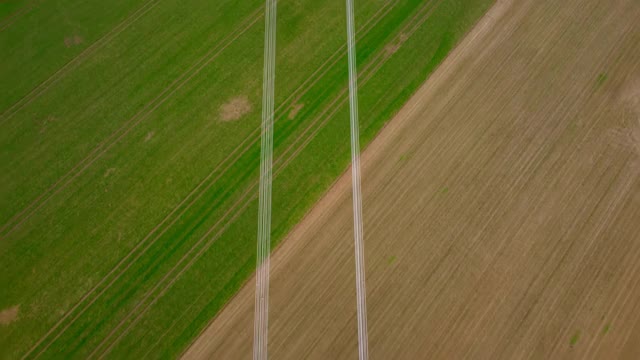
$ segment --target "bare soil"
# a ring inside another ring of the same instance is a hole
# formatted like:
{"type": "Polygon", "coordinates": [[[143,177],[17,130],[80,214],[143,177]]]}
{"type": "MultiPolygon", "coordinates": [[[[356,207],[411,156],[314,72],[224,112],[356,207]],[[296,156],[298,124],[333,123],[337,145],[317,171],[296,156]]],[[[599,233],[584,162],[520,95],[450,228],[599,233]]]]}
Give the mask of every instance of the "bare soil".
{"type": "Polygon", "coordinates": [[[302,103],[297,104],[293,105],[288,115],[288,119],[291,120],[293,120],[304,106],[304,104],[302,103]]]}
{"type": "Polygon", "coordinates": [[[12,323],[18,319],[20,305],[17,305],[0,311],[0,325],[8,325],[12,323]]]}
{"type": "Polygon", "coordinates": [[[155,134],[155,131],[150,131],[150,133],[149,131],[145,137],[144,142],[147,142],[151,140],[155,134]]]}
{"type": "Polygon", "coordinates": [[[82,37],[78,35],[71,35],[73,36],[69,36],[65,37],[64,42],[65,46],[68,48],[82,44],[84,41],[83,37],[82,37]]]}
{"type": "Polygon", "coordinates": [[[220,116],[223,121],[232,121],[237,120],[251,111],[252,106],[249,100],[246,96],[239,96],[232,99],[228,102],[221,106],[220,111],[220,116]]]}
{"type": "MultiPolygon", "coordinates": [[[[526,0],[498,2],[363,153],[363,196],[370,354],[376,359],[514,359],[637,359],[640,334],[640,153],[632,141],[616,141],[616,134],[637,141],[638,119],[633,100],[640,73],[640,3],[634,0],[526,0]]],[[[269,354],[272,359],[357,359],[357,336],[350,172],[346,173],[272,254],[269,327],[269,354]]],[[[252,354],[254,281],[250,280],[185,353],[184,358],[250,358],[252,354]]]]}

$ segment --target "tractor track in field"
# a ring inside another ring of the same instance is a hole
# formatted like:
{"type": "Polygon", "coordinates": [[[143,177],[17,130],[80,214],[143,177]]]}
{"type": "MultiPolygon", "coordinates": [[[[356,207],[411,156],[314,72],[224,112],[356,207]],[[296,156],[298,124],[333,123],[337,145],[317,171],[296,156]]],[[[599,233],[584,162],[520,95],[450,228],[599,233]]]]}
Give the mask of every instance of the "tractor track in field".
{"type": "MultiPolygon", "coordinates": [[[[117,36],[123,32],[139,19],[159,4],[162,0],[149,0],[135,10],[126,18],[93,43],[83,50],[28,93],[5,110],[0,115],[0,126],[10,119],[23,108],[43,94],[54,84],[60,80],[65,78],[66,75],[84,60],[92,55],[108,44],[117,36]]],[[[4,225],[0,231],[4,231],[4,225]]]]}
{"type": "MultiPolygon", "coordinates": [[[[576,99],[569,105],[562,108],[570,108],[576,105],[581,98],[586,98],[589,94],[590,89],[586,88],[581,90],[576,99]]],[[[559,266],[564,263],[564,261],[560,261],[553,270],[547,281],[543,281],[545,287],[549,285],[549,280],[557,273],[559,266]]],[[[569,250],[574,247],[577,241],[575,238],[567,247],[567,249],[561,254],[564,259],[570,252],[569,250]]],[[[585,138],[590,136],[595,130],[597,122],[594,122],[585,133],[585,138]]],[[[624,38],[620,38],[610,43],[610,51],[620,44],[624,38]]],[[[555,253],[560,250],[562,244],[554,244],[552,252],[555,253]]],[[[526,319],[525,316],[518,324],[516,329],[520,329],[523,325],[526,319]]],[[[574,157],[578,155],[581,149],[576,149],[572,152],[570,157],[574,157]]],[[[613,184],[620,178],[621,174],[619,172],[611,182],[613,184]]],[[[562,132],[555,137],[559,138],[567,129],[565,125],[560,131],[562,132]]],[[[542,275],[541,272],[530,285],[535,284],[542,275]]],[[[587,249],[593,248],[593,241],[586,245],[587,249]]],[[[553,116],[559,113],[562,109],[556,109],[552,115],[553,116]]],[[[546,260],[543,267],[545,267],[550,262],[550,258],[546,260]]],[[[598,66],[604,66],[606,61],[602,60],[598,66]]],[[[593,289],[590,289],[585,298],[589,298],[589,295],[593,289]]],[[[530,306],[529,311],[531,311],[537,303],[530,306]]],[[[502,249],[496,256],[496,258],[500,256],[502,249]]],[[[572,228],[566,231],[568,234],[569,230],[575,230],[572,228]]],[[[608,254],[614,250],[609,249],[608,254]]],[[[560,125],[555,128],[559,128],[562,126],[560,125]]],[[[536,321],[540,321],[539,317],[536,321]]],[[[584,228],[584,223],[581,228],[584,228]]],[[[526,169],[523,173],[527,172],[526,169]]],[[[584,302],[580,302],[581,305],[584,302]]],[[[556,344],[556,349],[558,345],[556,344]]]]}
{"type": "Polygon", "coordinates": [[[20,9],[11,14],[0,23],[0,33],[7,29],[18,20],[23,16],[30,12],[36,5],[45,0],[32,0],[27,4],[23,5],[20,9]]]}
{"type": "Polygon", "coordinates": [[[64,189],[94,163],[138,125],[168,100],[204,68],[214,60],[237,39],[257,23],[263,15],[258,9],[253,15],[242,21],[240,31],[236,33],[237,29],[228,35],[184,72],[141,110],[100,143],[83,159],[34,200],[24,209],[19,213],[15,215],[2,227],[0,236],[4,239],[8,236],[27,220],[52,197],[64,189]],[[193,69],[194,72],[187,76],[193,69]]]}
{"type": "MultiPolygon", "coordinates": [[[[170,279],[168,283],[137,315],[112,343],[110,343],[99,358],[104,357],[148,310],[158,300],[162,297],[184,272],[186,272],[229,226],[236,220],[255,198],[255,196],[249,196],[258,184],[257,180],[250,187],[220,219],[196,242],[178,262],[145,296],[135,307],[107,336],[94,350],[88,357],[96,356],[100,349],[106,345],[109,338],[113,336],[148,298],[156,291],[165,280],[170,279]],[[171,279],[171,275],[189,256],[223,221],[239,205],[239,209],[205,244],[171,279]],[[239,204],[244,200],[244,204],[239,204]]],[[[274,178],[295,159],[300,152],[308,145],[348,99],[346,96],[347,90],[346,86],[335,99],[325,109],[294,141],[274,163],[274,167],[278,167],[274,174],[274,178]],[[320,123],[297,148],[295,143],[303,139],[304,135],[313,128],[316,123],[323,119],[320,123]],[[288,158],[284,159],[287,153],[296,148],[288,158]]],[[[377,57],[361,71],[362,86],[373,76],[390,57],[381,50],[377,57]],[[372,63],[381,60],[376,64],[372,63]]],[[[406,25],[405,29],[411,28],[410,32],[402,31],[396,36],[396,40],[400,41],[409,37],[428,19],[432,12],[443,0],[439,0],[415,25],[411,21],[406,25]]],[[[420,11],[427,8],[432,3],[428,3],[415,15],[413,20],[419,16],[420,11]]]]}
{"type": "MultiPolygon", "coordinates": [[[[153,346],[159,344],[162,338],[167,335],[176,323],[181,320],[185,313],[189,311],[195,303],[194,301],[182,314],[182,315],[175,319],[168,329],[156,340],[153,346]]],[[[294,97],[295,93],[290,95],[288,99],[283,102],[276,111],[276,113],[279,113],[281,108],[286,109],[290,106],[286,106],[290,101],[290,105],[296,104],[300,98],[304,95],[304,93],[300,95],[295,96],[295,98],[291,103],[290,100],[294,97]]],[[[305,81],[305,83],[309,82],[314,76],[315,74],[319,72],[324,65],[337,55],[346,49],[346,45],[344,45],[333,55],[318,69],[305,81]]],[[[317,83],[321,77],[318,77],[310,83],[309,87],[310,87],[317,83]]],[[[340,57],[336,57],[331,63],[330,67],[336,64],[340,57]]],[[[395,0],[397,1],[393,1],[393,5],[389,8],[385,10],[385,14],[399,1],[395,0]]],[[[256,129],[250,136],[254,136],[259,133],[260,129],[256,129]]],[[[237,159],[249,149],[247,147],[242,153],[238,155],[237,159]]],[[[280,117],[276,116],[276,121],[279,118],[283,118],[286,116],[283,114],[281,114],[280,117]]],[[[250,145],[256,143],[258,139],[256,137],[250,145]]],[[[154,349],[150,348],[147,352],[148,353],[154,349]]],[[[366,27],[368,23],[364,23],[363,27],[366,27]]],[[[378,23],[380,21],[376,21],[372,26],[378,23]]],[[[379,11],[383,11],[382,7],[379,11]]],[[[234,152],[238,150],[239,149],[235,149],[234,152]]],[[[203,295],[201,294],[198,299],[203,295]]],[[[343,92],[340,94],[344,94],[344,90],[343,92]]],[[[333,101],[332,104],[336,104],[333,101]]],[[[244,144],[244,140],[242,144],[240,145],[244,144]]],[[[247,138],[245,141],[249,139],[247,138]]]]}
{"type": "MultiPolygon", "coordinates": [[[[540,155],[542,148],[537,153],[533,154],[527,159],[524,161],[524,165],[522,169],[521,174],[532,172],[539,166],[539,161],[534,162],[540,155]]],[[[499,247],[497,252],[492,258],[491,263],[490,261],[480,273],[484,275],[487,271],[501,255],[505,244],[503,242],[499,247]]],[[[515,186],[520,183],[520,180],[516,181],[507,188],[505,192],[509,194],[517,194],[520,190],[528,185],[528,182],[521,184],[517,190],[515,186]]],[[[554,129],[554,135],[556,129],[559,129],[559,133],[555,137],[561,136],[566,127],[559,123],[554,129]]],[[[471,251],[475,251],[480,244],[475,241],[471,241],[471,251]]],[[[578,97],[579,98],[586,96],[588,89],[584,89],[578,97]]],[[[451,269],[451,277],[459,269],[460,263],[458,267],[451,269]]],[[[443,333],[436,338],[438,339],[447,338],[447,333],[443,333]]],[[[490,216],[492,218],[497,215],[496,209],[493,209],[490,216]]],[[[457,245],[452,243],[449,247],[447,254],[450,254],[450,250],[457,245]]],[[[430,276],[430,277],[435,274],[436,270],[440,268],[441,264],[434,269],[430,276]]],[[[476,147],[480,142],[479,138],[472,147],[476,147]]],[[[459,322],[460,318],[454,320],[454,324],[459,322]]],[[[563,109],[559,108],[554,111],[558,112],[563,109]]],[[[439,291],[443,291],[443,287],[436,290],[439,291]]],[[[492,86],[492,83],[487,83],[487,86],[492,86]]],[[[484,189],[486,190],[489,184],[486,184],[484,189]]],[[[483,233],[484,229],[479,232],[483,233]]],[[[575,152],[579,151],[577,148],[575,152]]],[[[518,48],[519,44],[515,47],[518,48]]],[[[521,161],[516,162],[520,163],[521,161]]]]}
{"type": "MultiPolygon", "coordinates": [[[[167,226],[164,230],[155,236],[146,246],[106,287],[77,314],[47,346],[39,352],[38,356],[43,352],[87,309],[114,283],[119,279],[122,274],[156,242],[198,199],[230,169],[241,156],[246,153],[257,140],[254,136],[259,135],[259,128],[242,141],[239,146],[200,182],[159,224],[155,226],[147,236],[141,241],[126,255],[116,265],[103,279],[86,294],[37,342],[25,356],[26,358],[34,351],[86,300],[113,274],[139,249],[143,246],[152,235],[157,231],[193,196],[198,194],[167,226]],[[254,138],[221,172],[220,170],[247,141],[254,138]],[[201,187],[216,173],[220,173],[205,188],[200,191],[201,187]]],[[[336,51],[279,106],[276,112],[284,111],[293,104],[316,84],[337,62],[340,58],[340,54],[345,47],[343,46],[336,51]]],[[[361,35],[363,36],[388,14],[399,0],[389,2],[376,13],[362,28],[367,30],[361,35]]],[[[281,114],[280,118],[286,118],[285,114],[281,114]]]]}

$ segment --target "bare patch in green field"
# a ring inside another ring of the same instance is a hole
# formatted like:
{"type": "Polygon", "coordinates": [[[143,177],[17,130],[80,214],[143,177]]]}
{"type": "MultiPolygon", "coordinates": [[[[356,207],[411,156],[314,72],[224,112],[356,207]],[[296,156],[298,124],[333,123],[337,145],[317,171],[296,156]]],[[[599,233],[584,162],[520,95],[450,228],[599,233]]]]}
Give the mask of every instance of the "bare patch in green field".
{"type": "Polygon", "coordinates": [[[114,173],[117,169],[112,167],[113,168],[108,168],[104,175],[105,178],[109,176],[114,173]]]}
{"type": "Polygon", "coordinates": [[[64,41],[65,47],[70,48],[81,44],[85,41],[84,40],[81,36],[77,35],[72,35],[74,36],[69,36],[65,37],[64,41]]]}
{"type": "Polygon", "coordinates": [[[390,56],[399,50],[400,46],[400,44],[397,44],[391,43],[387,45],[386,45],[384,49],[385,53],[386,56],[390,56]]]}
{"type": "Polygon", "coordinates": [[[57,120],[54,116],[50,115],[49,114],[41,123],[40,130],[40,134],[43,134],[47,130],[51,123],[52,125],[57,120]]]}
{"type": "Polygon", "coordinates": [[[0,325],[8,325],[12,323],[18,319],[20,305],[16,305],[14,306],[0,311],[0,325]]]}
{"type": "Polygon", "coordinates": [[[290,111],[287,118],[291,120],[294,119],[299,112],[304,106],[304,104],[303,103],[299,103],[292,106],[290,111]]]}
{"type": "Polygon", "coordinates": [[[246,96],[240,96],[233,98],[229,101],[221,106],[220,111],[220,116],[223,121],[232,121],[237,120],[247,114],[252,110],[252,106],[249,100],[246,96]]]}

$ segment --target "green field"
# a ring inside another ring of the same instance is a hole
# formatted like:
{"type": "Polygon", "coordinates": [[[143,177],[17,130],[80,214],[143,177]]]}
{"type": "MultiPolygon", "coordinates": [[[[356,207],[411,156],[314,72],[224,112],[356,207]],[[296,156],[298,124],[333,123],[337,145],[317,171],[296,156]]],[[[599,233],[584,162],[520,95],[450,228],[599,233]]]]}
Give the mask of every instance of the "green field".
{"type": "MultiPolygon", "coordinates": [[[[255,266],[264,22],[262,1],[146,0],[76,1],[33,0],[0,2],[0,24],[10,24],[0,32],[0,79],[0,264],[0,310],[19,308],[16,317],[0,326],[1,358],[79,358],[107,356],[112,358],[177,357],[251,274],[255,266]],[[221,108],[239,98],[249,102],[238,120],[224,120],[221,108]]],[[[283,0],[278,3],[272,237],[274,247],[348,166],[350,160],[345,9],[343,1],[283,0]]],[[[492,0],[356,0],[356,16],[361,142],[365,146],[435,68],[455,44],[491,4],[492,0]]]]}

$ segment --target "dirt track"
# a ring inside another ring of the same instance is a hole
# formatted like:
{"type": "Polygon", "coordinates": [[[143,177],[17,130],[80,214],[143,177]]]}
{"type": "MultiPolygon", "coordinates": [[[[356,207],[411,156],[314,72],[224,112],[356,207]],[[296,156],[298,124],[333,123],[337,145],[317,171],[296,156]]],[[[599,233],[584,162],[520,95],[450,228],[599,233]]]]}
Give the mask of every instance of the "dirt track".
{"type": "MultiPolygon", "coordinates": [[[[363,179],[370,352],[373,358],[633,358],[640,340],[640,163],[640,41],[640,4],[632,0],[534,1],[499,2],[392,121],[363,154],[363,179]]],[[[269,350],[272,359],[333,358],[357,358],[350,176],[345,174],[272,255],[269,350]]],[[[250,358],[252,348],[254,279],[250,281],[186,353],[187,358],[250,358]]]]}

